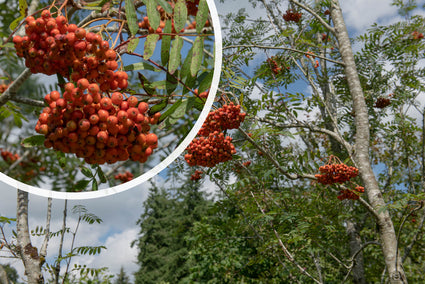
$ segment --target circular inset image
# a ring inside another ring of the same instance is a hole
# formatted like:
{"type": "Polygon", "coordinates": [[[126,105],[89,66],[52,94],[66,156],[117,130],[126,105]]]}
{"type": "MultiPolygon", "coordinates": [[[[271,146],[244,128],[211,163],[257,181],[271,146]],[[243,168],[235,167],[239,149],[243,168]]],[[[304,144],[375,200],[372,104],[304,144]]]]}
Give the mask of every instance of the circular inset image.
{"type": "Polygon", "coordinates": [[[27,16],[25,10],[10,26],[14,31],[9,38],[13,42],[0,56],[9,56],[12,63],[1,69],[0,100],[0,179],[12,187],[42,196],[63,199],[85,199],[106,196],[126,190],[146,181],[164,169],[185,151],[200,129],[214,101],[220,77],[222,44],[220,24],[213,0],[173,0],[169,1],[126,1],[120,5],[109,1],[101,7],[89,2],[80,7],[55,2],[27,16]]]}

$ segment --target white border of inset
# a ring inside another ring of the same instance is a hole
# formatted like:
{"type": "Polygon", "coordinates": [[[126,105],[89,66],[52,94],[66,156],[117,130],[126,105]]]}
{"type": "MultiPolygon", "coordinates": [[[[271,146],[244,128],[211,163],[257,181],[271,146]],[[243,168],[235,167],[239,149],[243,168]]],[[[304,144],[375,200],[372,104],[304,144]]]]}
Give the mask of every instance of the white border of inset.
{"type": "Polygon", "coordinates": [[[208,97],[203,110],[194,126],[179,146],[166,158],[153,168],[144,174],[128,182],[110,188],[87,192],[59,192],[40,188],[23,183],[12,178],[0,172],[0,180],[13,187],[39,196],[60,199],[80,200],[97,198],[112,195],[135,187],[155,176],[169,165],[179,156],[180,156],[197,134],[206,118],[212,106],[218,87],[220,77],[222,62],[222,38],[220,22],[215,4],[213,0],[207,0],[207,2],[213,22],[215,43],[215,61],[213,78],[208,97]]]}

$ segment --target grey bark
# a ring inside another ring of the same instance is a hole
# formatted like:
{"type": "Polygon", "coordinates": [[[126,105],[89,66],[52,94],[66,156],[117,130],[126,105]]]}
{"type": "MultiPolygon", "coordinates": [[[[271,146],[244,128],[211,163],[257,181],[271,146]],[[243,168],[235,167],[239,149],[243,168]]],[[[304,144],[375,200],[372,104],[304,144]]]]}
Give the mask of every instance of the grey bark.
{"type": "Polygon", "coordinates": [[[6,270],[4,269],[2,265],[0,265],[0,284],[8,284],[10,283],[8,278],[6,270]]]}
{"type": "Polygon", "coordinates": [[[371,165],[369,155],[369,124],[368,113],[363,92],[357,72],[351,45],[346,27],[338,0],[332,0],[331,15],[334,25],[335,33],[339,46],[341,56],[345,64],[345,73],[353,102],[353,109],[355,113],[356,136],[355,151],[355,161],[359,169],[360,177],[365,186],[365,190],[372,207],[378,212],[376,220],[378,226],[380,239],[382,244],[382,249],[385,263],[389,276],[390,283],[407,283],[407,281],[404,270],[401,264],[400,254],[397,255],[397,240],[393,224],[390,216],[388,210],[379,210],[385,207],[385,203],[371,165]]]}
{"type": "Polygon", "coordinates": [[[28,221],[28,193],[24,191],[18,190],[17,197],[17,216],[16,220],[18,248],[20,256],[23,262],[25,268],[25,272],[27,279],[28,284],[37,284],[44,283],[43,276],[41,272],[41,262],[40,257],[38,253],[37,248],[32,246],[30,237],[28,221]]]}
{"type": "Polygon", "coordinates": [[[347,228],[346,226],[346,231],[350,239],[349,246],[350,244],[350,253],[353,257],[355,253],[358,253],[354,259],[354,265],[352,271],[353,283],[358,284],[366,284],[366,281],[364,267],[364,262],[362,250],[362,241],[357,227],[355,223],[351,220],[347,220],[346,222],[347,228]]]}

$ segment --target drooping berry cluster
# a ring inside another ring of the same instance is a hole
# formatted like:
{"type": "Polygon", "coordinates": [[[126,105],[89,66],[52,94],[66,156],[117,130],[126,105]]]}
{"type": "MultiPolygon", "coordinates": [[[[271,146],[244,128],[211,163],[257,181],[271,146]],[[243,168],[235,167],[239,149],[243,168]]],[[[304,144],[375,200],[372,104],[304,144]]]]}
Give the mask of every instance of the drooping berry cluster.
{"type": "Polygon", "coordinates": [[[276,61],[275,59],[274,61],[273,55],[272,57],[267,59],[267,62],[270,66],[273,73],[277,75],[278,74],[280,73],[281,69],[276,61]]]}
{"type": "Polygon", "coordinates": [[[140,102],[132,95],[125,100],[121,92],[113,92],[110,98],[102,95],[98,85],[94,83],[89,84],[87,79],[79,79],[76,86],[72,83],[67,83],[62,97],[58,91],[53,91],[44,98],[49,106],[45,108],[39,117],[35,130],[46,137],[44,144],[47,148],[53,148],[65,153],[74,153],[78,157],[83,157],[88,164],[96,164],[113,163],[130,159],[144,163],[157,146],[158,140],[156,134],[150,133],[150,124],[158,123],[160,112],[151,117],[147,117],[148,103],[140,102]]]}
{"type": "Polygon", "coordinates": [[[8,163],[8,164],[12,164],[20,158],[21,157],[17,154],[16,153],[14,154],[6,150],[1,150],[0,154],[4,161],[8,163]]]}
{"type": "Polygon", "coordinates": [[[2,83],[1,85],[0,83],[0,94],[6,91],[9,85],[7,84],[2,83]]]}
{"type": "Polygon", "coordinates": [[[35,19],[31,16],[27,17],[25,27],[26,35],[22,37],[17,35],[13,39],[18,57],[25,57],[25,65],[30,69],[32,73],[43,73],[48,75],[61,74],[62,76],[75,82],[81,78],[85,78],[92,82],[97,82],[102,91],[124,89],[128,86],[127,77],[124,72],[113,72],[118,68],[118,64],[116,60],[117,54],[113,49],[110,49],[109,42],[102,39],[101,35],[86,31],[84,28],[80,28],[73,24],[68,24],[67,19],[61,15],[53,18],[48,10],[43,10],[40,18],[35,19]]]}
{"type": "Polygon", "coordinates": [[[384,108],[391,104],[391,102],[390,98],[384,97],[378,97],[376,101],[374,107],[379,108],[384,108]]]}
{"type": "Polygon", "coordinates": [[[288,9],[284,15],[283,14],[283,19],[287,22],[292,21],[298,23],[300,20],[302,16],[302,13],[296,12],[295,10],[295,13],[292,9],[288,9]]]}
{"type": "Polygon", "coordinates": [[[340,163],[341,164],[330,164],[319,167],[320,174],[316,174],[317,182],[326,185],[337,183],[343,183],[358,175],[358,170],[357,168],[340,163]]]}
{"type": "Polygon", "coordinates": [[[209,89],[203,92],[199,93],[198,89],[195,89],[194,92],[196,96],[197,94],[200,98],[207,99],[209,94],[209,89]]]}
{"type": "Polygon", "coordinates": [[[354,190],[347,189],[343,190],[340,191],[340,195],[337,196],[338,199],[342,201],[342,200],[346,199],[357,200],[359,199],[359,195],[360,193],[364,193],[364,187],[360,186],[356,186],[354,190]]]}
{"type": "Polygon", "coordinates": [[[419,31],[414,31],[413,33],[412,31],[412,36],[414,40],[416,40],[423,39],[424,37],[423,33],[417,32],[419,31]]]}
{"type": "Polygon", "coordinates": [[[186,149],[188,153],[185,155],[185,159],[189,166],[199,166],[212,167],[219,163],[228,161],[232,159],[232,155],[236,153],[235,147],[232,143],[232,139],[229,135],[225,137],[223,132],[216,131],[211,133],[206,137],[201,137],[193,139],[189,146],[186,149]]]}
{"type": "MultiPolygon", "coordinates": [[[[157,9],[160,15],[160,22],[159,26],[155,30],[150,25],[148,17],[144,17],[142,21],[138,23],[139,27],[143,29],[147,29],[150,34],[156,33],[161,34],[165,26],[165,22],[170,19],[171,21],[171,33],[175,34],[178,32],[184,32],[187,28],[187,30],[191,30],[196,28],[196,22],[195,20],[190,23],[184,28],[179,31],[175,30],[173,15],[167,14],[163,7],[157,5],[157,9]]],[[[196,16],[198,10],[199,0],[190,1],[190,0],[186,2],[187,11],[189,16],[196,16]]],[[[174,10],[175,3],[171,1],[167,1],[174,10]]],[[[204,25],[206,28],[210,25],[209,21],[207,20],[204,25]]]]}
{"type": "Polygon", "coordinates": [[[203,171],[197,170],[196,170],[194,174],[192,174],[190,179],[193,181],[194,181],[198,180],[202,178],[203,171]]]}
{"type": "Polygon", "coordinates": [[[134,177],[134,176],[131,172],[127,171],[123,173],[120,173],[114,176],[114,179],[119,180],[123,183],[127,182],[133,179],[134,177]]]}
{"type": "Polygon", "coordinates": [[[245,118],[246,113],[241,113],[241,109],[240,105],[236,105],[231,102],[231,103],[220,108],[214,111],[211,111],[207,117],[202,127],[198,133],[198,135],[203,136],[207,136],[211,133],[217,131],[223,131],[229,129],[234,129],[238,128],[245,118]]]}

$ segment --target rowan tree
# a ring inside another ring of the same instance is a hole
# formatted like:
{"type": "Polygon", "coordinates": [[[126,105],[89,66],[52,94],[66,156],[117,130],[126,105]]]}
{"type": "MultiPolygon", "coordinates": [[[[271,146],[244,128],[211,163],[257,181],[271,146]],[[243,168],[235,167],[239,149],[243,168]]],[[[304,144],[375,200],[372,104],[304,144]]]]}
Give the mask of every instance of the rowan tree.
{"type": "MultiPolygon", "coordinates": [[[[214,32],[206,1],[100,1],[19,1],[2,2],[2,28],[0,48],[1,71],[0,97],[1,157],[0,170],[13,178],[28,184],[48,186],[53,190],[70,192],[93,191],[116,184],[114,173],[123,166],[137,176],[147,171],[168,153],[161,149],[166,145],[173,150],[189,132],[204,106],[213,76],[214,56],[214,32]],[[34,87],[36,74],[43,74],[53,80],[51,86],[34,87]]],[[[44,231],[37,232],[46,238],[39,250],[32,245],[28,221],[28,193],[18,188],[16,255],[23,259],[28,283],[43,283],[42,269],[50,235],[48,220],[44,231]]],[[[100,248],[89,248],[76,253],[98,253],[100,248]]],[[[53,272],[52,280],[58,282],[59,277],[52,266],[47,269],[53,272]]],[[[93,272],[85,267],[75,268],[87,274],[93,272]]],[[[51,211],[51,199],[48,199],[47,216],[51,211]]],[[[58,255],[58,266],[63,257],[58,255]]],[[[68,279],[66,273],[63,282],[68,279]]]]}
{"type": "MultiPolygon", "coordinates": [[[[422,83],[423,77],[423,18],[416,13],[416,1],[394,1],[405,20],[384,26],[375,24],[364,34],[356,38],[350,38],[338,1],[263,1],[251,1],[256,6],[265,10],[267,17],[260,19],[243,11],[228,15],[224,52],[226,61],[222,74],[216,109],[234,102],[247,115],[237,131],[221,129],[225,135],[232,134],[235,155],[212,168],[205,163],[190,171],[201,171],[211,178],[221,190],[226,201],[217,203],[215,212],[194,227],[194,234],[189,234],[193,248],[190,257],[195,265],[191,275],[192,282],[223,281],[231,282],[241,280],[254,283],[267,281],[324,283],[350,281],[354,283],[382,282],[403,283],[420,281],[422,252],[423,202],[424,167],[422,83]],[[219,221],[225,211],[229,220],[224,224],[219,221]],[[250,275],[244,272],[254,267],[257,273],[250,275]],[[353,41],[358,49],[353,49],[353,41]]],[[[202,146],[207,137],[193,142],[202,146]]],[[[188,156],[189,167],[195,165],[188,156]]]]}

